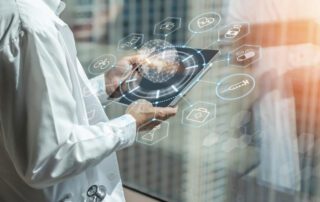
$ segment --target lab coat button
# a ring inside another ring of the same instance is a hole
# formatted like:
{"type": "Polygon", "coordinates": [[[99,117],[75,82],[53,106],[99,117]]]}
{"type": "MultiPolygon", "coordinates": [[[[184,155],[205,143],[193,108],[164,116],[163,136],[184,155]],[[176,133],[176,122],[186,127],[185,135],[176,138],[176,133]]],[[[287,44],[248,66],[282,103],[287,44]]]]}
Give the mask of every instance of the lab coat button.
{"type": "Polygon", "coordinates": [[[87,192],[87,196],[88,196],[90,200],[97,202],[100,202],[105,198],[106,194],[106,187],[102,185],[98,186],[99,185],[93,185],[90,187],[89,188],[87,192]]]}

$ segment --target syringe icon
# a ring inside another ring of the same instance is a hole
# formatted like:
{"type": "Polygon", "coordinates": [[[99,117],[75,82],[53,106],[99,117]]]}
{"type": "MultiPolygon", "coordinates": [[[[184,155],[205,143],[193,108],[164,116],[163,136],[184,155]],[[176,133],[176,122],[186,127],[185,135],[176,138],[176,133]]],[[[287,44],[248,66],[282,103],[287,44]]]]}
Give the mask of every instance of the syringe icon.
{"type": "Polygon", "coordinates": [[[249,80],[245,79],[246,80],[242,80],[241,82],[234,84],[230,86],[226,89],[221,92],[221,93],[225,93],[229,91],[233,91],[245,86],[246,86],[250,84],[249,80]]]}

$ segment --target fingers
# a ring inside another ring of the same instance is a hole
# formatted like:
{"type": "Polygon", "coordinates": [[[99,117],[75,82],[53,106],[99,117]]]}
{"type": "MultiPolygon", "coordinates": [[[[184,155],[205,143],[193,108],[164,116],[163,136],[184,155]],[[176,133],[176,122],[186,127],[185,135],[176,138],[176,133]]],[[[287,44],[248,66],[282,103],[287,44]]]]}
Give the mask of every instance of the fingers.
{"type": "Polygon", "coordinates": [[[141,131],[152,130],[152,129],[162,123],[159,121],[153,121],[148,124],[140,128],[139,127],[139,131],[141,131]]]}
{"type": "Polygon", "coordinates": [[[178,108],[174,108],[168,107],[164,108],[160,107],[153,107],[152,103],[151,103],[146,100],[140,99],[128,106],[127,111],[126,113],[129,114],[135,118],[137,126],[140,130],[148,130],[153,128],[158,125],[163,121],[173,116],[177,113],[178,108]]]}
{"type": "Polygon", "coordinates": [[[178,109],[176,106],[175,108],[169,107],[162,108],[160,107],[156,107],[154,108],[155,110],[155,117],[153,118],[160,120],[165,120],[177,114],[178,109]]]}
{"type": "Polygon", "coordinates": [[[127,112],[129,112],[129,113],[133,111],[135,111],[137,113],[141,113],[143,114],[150,113],[154,114],[153,106],[152,103],[151,103],[144,99],[139,99],[134,102],[128,107],[127,112]]]}
{"type": "Polygon", "coordinates": [[[160,107],[153,107],[155,114],[153,119],[150,123],[146,125],[142,128],[140,128],[141,131],[150,130],[157,126],[157,125],[161,124],[161,121],[167,120],[169,118],[177,114],[178,109],[176,106],[175,108],[169,107],[164,108],[160,107]]]}

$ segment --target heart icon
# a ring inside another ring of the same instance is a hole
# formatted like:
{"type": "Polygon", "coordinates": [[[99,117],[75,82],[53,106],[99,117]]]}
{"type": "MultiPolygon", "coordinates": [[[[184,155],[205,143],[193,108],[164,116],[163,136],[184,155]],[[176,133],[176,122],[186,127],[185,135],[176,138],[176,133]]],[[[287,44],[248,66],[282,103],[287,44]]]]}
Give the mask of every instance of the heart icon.
{"type": "Polygon", "coordinates": [[[214,23],[215,21],[216,20],[212,17],[202,17],[198,19],[197,22],[199,28],[201,29],[214,23]]]}

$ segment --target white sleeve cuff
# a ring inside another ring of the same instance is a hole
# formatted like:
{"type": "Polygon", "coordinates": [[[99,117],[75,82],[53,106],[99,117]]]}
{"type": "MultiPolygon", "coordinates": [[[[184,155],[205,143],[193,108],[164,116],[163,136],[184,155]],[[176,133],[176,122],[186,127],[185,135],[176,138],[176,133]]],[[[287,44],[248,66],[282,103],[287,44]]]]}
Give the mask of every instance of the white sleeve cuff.
{"type": "Polygon", "coordinates": [[[133,144],[135,140],[137,132],[136,121],[131,115],[127,114],[112,120],[108,122],[109,125],[116,126],[115,128],[122,130],[121,132],[117,133],[115,133],[119,136],[121,144],[119,149],[122,149],[129,146],[133,144]]]}

